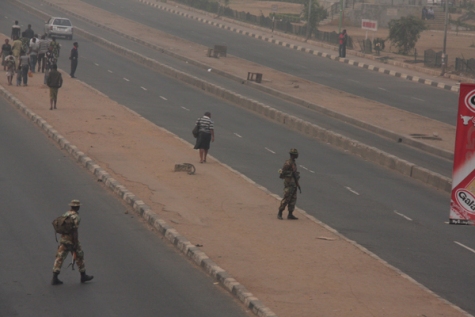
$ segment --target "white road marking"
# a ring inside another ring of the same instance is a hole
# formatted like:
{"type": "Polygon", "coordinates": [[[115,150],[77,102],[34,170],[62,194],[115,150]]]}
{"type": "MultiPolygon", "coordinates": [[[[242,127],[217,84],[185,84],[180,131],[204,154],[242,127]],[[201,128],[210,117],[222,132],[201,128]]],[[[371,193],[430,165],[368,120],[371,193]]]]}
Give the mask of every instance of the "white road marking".
{"type": "Polygon", "coordinates": [[[314,173],[316,173],[314,171],[310,170],[309,171],[309,172],[314,173]]]}
{"type": "Polygon", "coordinates": [[[403,214],[400,213],[395,210],[394,213],[395,213],[400,216],[404,218],[409,221],[412,221],[412,219],[408,217],[403,214]]]}
{"type": "Polygon", "coordinates": [[[108,70],[109,73],[114,73],[110,70],[108,70]]]}
{"type": "Polygon", "coordinates": [[[414,97],[410,97],[413,99],[424,102],[425,100],[418,98],[414,97]]]}
{"type": "Polygon", "coordinates": [[[274,154],[275,154],[277,153],[271,150],[266,147],[265,148],[266,150],[274,154]]]}
{"type": "Polygon", "coordinates": [[[361,195],[359,193],[349,187],[345,187],[347,190],[355,194],[356,195],[361,195]]]}
{"type": "Polygon", "coordinates": [[[191,110],[187,108],[182,106],[181,108],[187,111],[189,111],[191,110]]]}
{"type": "Polygon", "coordinates": [[[141,86],[141,90],[142,88],[145,92],[146,91],[148,90],[146,88],[141,86]]]}
{"type": "Polygon", "coordinates": [[[387,89],[379,87],[377,88],[384,91],[387,91],[387,89]]]}
{"type": "Polygon", "coordinates": [[[306,170],[308,170],[308,168],[304,167],[306,166],[300,165],[299,164],[300,167],[306,170]]]}
{"type": "Polygon", "coordinates": [[[123,79],[128,82],[130,81],[130,80],[124,77],[123,79]]]}
{"type": "Polygon", "coordinates": [[[168,99],[162,96],[160,96],[161,99],[166,100],[168,99]]]}
{"type": "Polygon", "coordinates": [[[350,79],[347,80],[357,83],[359,83],[361,82],[356,80],[350,79]]]}
{"type": "Polygon", "coordinates": [[[93,63],[97,66],[99,66],[99,64],[97,63],[93,63]]]}
{"type": "Polygon", "coordinates": [[[455,241],[453,242],[468,250],[474,253],[475,253],[475,250],[469,247],[464,245],[465,244],[463,244],[459,242],[455,241]]]}
{"type": "Polygon", "coordinates": [[[233,134],[240,138],[242,138],[242,136],[236,133],[233,134]]]}

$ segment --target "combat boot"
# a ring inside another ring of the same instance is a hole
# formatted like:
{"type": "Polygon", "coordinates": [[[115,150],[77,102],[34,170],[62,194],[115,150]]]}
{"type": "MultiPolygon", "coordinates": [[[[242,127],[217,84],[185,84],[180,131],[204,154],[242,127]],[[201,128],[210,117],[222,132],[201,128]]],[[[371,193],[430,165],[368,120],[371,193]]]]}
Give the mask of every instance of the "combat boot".
{"type": "Polygon", "coordinates": [[[53,272],[53,276],[52,280],[51,285],[60,285],[64,283],[58,278],[59,272],[53,272]]]}
{"type": "Polygon", "coordinates": [[[95,276],[90,276],[86,275],[86,272],[81,272],[81,283],[84,283],[93,279],[94,277],[95,276]]]}
{"type": "Polygon", "coordinates": [[[287,215],[287,219],[292,220],[298,220],[298,218],[293,215],[292,212],[289,212],[288,217],[287,215]]]}
{"type": "Polygon", "coordinates": [[[283,210],[279,210],[277,217],[279,220],[283,220],[283,217],[282,216],[283,210]]]}

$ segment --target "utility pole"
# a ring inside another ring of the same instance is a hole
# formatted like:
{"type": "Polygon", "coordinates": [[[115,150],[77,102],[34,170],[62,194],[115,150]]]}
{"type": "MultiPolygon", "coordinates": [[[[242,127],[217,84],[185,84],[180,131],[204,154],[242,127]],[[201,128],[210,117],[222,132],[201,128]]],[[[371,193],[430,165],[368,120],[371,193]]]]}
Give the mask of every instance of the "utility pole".
{"type": "Polygon", "coordinates": [[[442,69],[441,76],[444,76],[445,74],[448,61],[447,62],[446,45],[447,37],[448,19],[448,4],[449,0],[445,0],[445,22],[444,33],[443,48],[442,65],[442,69]]]}
{"type": "Polygon", "coordinates": [[[341,32],[342,24],[343,8],[343,0],[340,0],[340,9],[339,24],[339,29],[338,33],[340,34],[341,32]]]}
{"type": "Polygon", "coordinates": [[[308,14],[307,27],[306,42],[310,37],[310,21],[312,9],[312,0],[309,0],[308,7],[308,14]]]}

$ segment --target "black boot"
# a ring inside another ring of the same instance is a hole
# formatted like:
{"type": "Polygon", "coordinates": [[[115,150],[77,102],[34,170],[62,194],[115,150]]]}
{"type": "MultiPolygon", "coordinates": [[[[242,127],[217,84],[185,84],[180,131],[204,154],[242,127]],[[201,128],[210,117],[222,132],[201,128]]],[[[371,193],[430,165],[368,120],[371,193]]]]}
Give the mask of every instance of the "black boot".
{"type": "Polygon", "coordinates": [[[288,217],[287,215],[287,219],[292,220],[296,220],[299,219],[292,214],[294,212],[289,212],[288,217]]]}
{"type": "Polygon", "coordinates": [[[84,283],[93,279],[94,277],[95,276],[90,276],[86,275],[86,272],[81,272],[81,283],[84,283]]]}
{"type": "Polygon", "coordinates": [[[60,285],[64,283],[62,281],[58,279],[59,272],[53,272],[53,276],[52,280],[51,285],[60,285]]]}
{"type": "Polygon", "coordinates": [[[279,210],[277,217],[279,220],[283,220],[282,214],[283,210],[279,210]]]}

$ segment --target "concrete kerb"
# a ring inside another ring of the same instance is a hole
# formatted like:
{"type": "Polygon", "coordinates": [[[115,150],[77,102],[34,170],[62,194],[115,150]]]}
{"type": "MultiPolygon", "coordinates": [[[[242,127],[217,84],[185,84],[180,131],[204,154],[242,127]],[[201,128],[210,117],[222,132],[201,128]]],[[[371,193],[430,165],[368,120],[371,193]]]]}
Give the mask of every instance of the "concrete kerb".
{"type": "MultiPolygon", "coordinates": [[[[3,97],[31,119],[36,124],[63,149],[67,151],[74,159],[80,163],[88,170],[111,191],[121,198],[139,214],[151,225],[185,255],[202,268],[225,288],[229,290],[229,283],[221,277],[226,276],[230,278],[228,273],[211,260],[206,254],[193,245],[185,237],[181,235],[173,228],[153,213],[149,206],[128,190],[92,160],[58,133],[53,127],[40,117],[35,114],[0,85],[0,95],[3,97]]],[[[235,286],[239,286],[240,292],[229,291],[237,296],[246,307],[254,312],[257,316],[272,317],[278,317],[273,312],[259,301],[242,285],[235,281],[235,286]],[[250,296],[256,299],[251,301],[247,300],[250,296]],[[243,292],[247,296],[242,296],[243,292]]]]}
{"type": "MultiPolygon", "coordinates": [[[[283,99],[335,118],[389,138],[397,142],[406,144],[447,159],[453,159],[453,153],[437,148],[377,126],[372,125],[337,112],[335,112],[323,107],[280,92],[276,90],[245,80],[237,76],[218,70],[212,70],[217,74],[244,84],[248,84],[252,87],[283,99]]],[[[57,9],[67,13],[94,25],[143,45],[159,51],[163,53],[201,68],[205,69],[209,69],[209,65],[190,59],[173,52],[167,50],[106,26],[74,13],[57,5],[44,1],[49,5],[57,9]]],[[[112,49],[122,52],[124,56],[169,76],[186,82],[197,87],[197,82],[188,82],[189,78],[182,77],[174,71],[155,64],[153,60],[148,59],[144,56],[138,56],[133,52],[119,46],[113,46],[112,49]]],[[[399,73],[368,65],[364,65],[350,60],[350,62],[356,63],[358,67],[370,69],[374,69],[383,73],[393,74],[406,78],[399,73]]],[[[80,35],[84,37],[101,44],[108,46],[108,41],[85,32],[80,35]]],[[[344,62],[344,59],[324,53],[316,52],[317,55],[344,62]]],[[[215,90],[209,88],[211,94],[217,94],[215,90]]],[[[414,77],[416,81],[420,81],[418,77],[414,77]]],[[[311,50],[312,55],[315,52],[311,50]]],[[[159,9],[163,9],[161,5],[159,9]]]]}
{"type": "MultiPolygon", "coordinates": [[[[241,106],[249,104],[246,108],[259,113],[257,110],[261,104],[251,99],[245,98],[232,92],[220,87],[162,64],[156,61],[117,45],[102,38],[95,36],[88,32],[81,29],[77,28],[77,32],[83,36],[104,46],[117,52],[121,52],[126,57],[152,66],[159,71],[192,85],[209,93],[215,93],[219,91],[218,96],[221,96],[227,100],[241,106]]],[[[440,189],[440,184],[445,183],[447,178],[439,174],[433,173],[432,177],[419,177],[415,179],[440,189]]],[[[369,153],[362,158],[381,165],[391,169],[394,164],[388,164],[389,160],[379,160],[379,150],[375,153],[371,153],[372,147],[368,147],[369,153]]],[[[304,121],[292,116],[286,115],[288,120],[284,119],[284,123],[290,128],[298,132],[302,132],[301,126],[304,121]]],[[[329,143],[336,146],[340,143],[342,136],[336,137],[333,132],[326,130],[322,130],[324,138],[322,141],[329,143]]],[[[355,141],[353,142],[343,142],[345,145],[344,150],[349,150],[354,153],[351,149],[360,142],[355,141]]],[[[47,14],[33,8],[26,6],[30,10],[41,15],[48,16],[47,14]]],[[[309,135],[322,135],[321,131],[314,131],[309,135]]],[[[310,124],[314,129],[321,130],[322,128],[316,125],[310,124]]],[[[367,146],[363,144],[359,144],[359,148],[367,146]]],[[[23,5],[19,0],[14,1],[23,5]]],[[[390,154],[385,153],[381,155],[386,155],[390,156],[390,154]]],[[[60,8],[64,11],[68,12],[70,11],[60,8]]],[[[397,168],[393,170],[399,171],[397,168]]],[[[360,153],[364,152],[356,151],[360,153]]]]}
{"type": "MultiPolygon", "coordinates": [[[[146,0],[136,0],[142,3],[155,7],[161,10],[166,11],[218,27],[259,39],[279,45],[311,54],[321,56],[362,68],[366,68],[371,70],[378,71],[373,65],[358,62],[337,56],[317,51],[313,49],[306,48],[300,45],[295,45],[280,41],[277,41],[271,37],[262,36],[254,33],[223,25],[223,24],[194,16],[190,14],[184,13],[177,10],[168,8],[163,5],[157,5],[146,0]]],[[[380,72],[386,74],[421,83],[434,86],[451,91],[458,92],[459,88],[457,85],[448,85],[429,80],[418,81],[411,76],[387,69],[382,68],[380,72]]],[[[386,64],[413,70],[437,77],[439,74],[433,71],[413,65],[396,61],[387,61],[386,64]]],[[[220,19],[229,23],[236,24],[268,33],[269,30],[258,26],[221,16],[220,19]]],[[[315,46],[326,48],[334,51],[338,50],[336,46],[311,40],[307,42],[315,46]]],[[[301,42],[302,38],[277,31],[274,31],[274,34],[301,42]]],[[[187,7],[177,3],[174,3],[184,10],[198,12],[205,15],[211,15],[206,12],[191,7],[187,7]]],[[[444,76],[454,80],[470,82],[475,82],[473,79],[452,75],[444,76]]],[[[376,57],[355,51],[348,51],[348,54],[352,54],[361,57],[376,60],[376,57]]]]}

